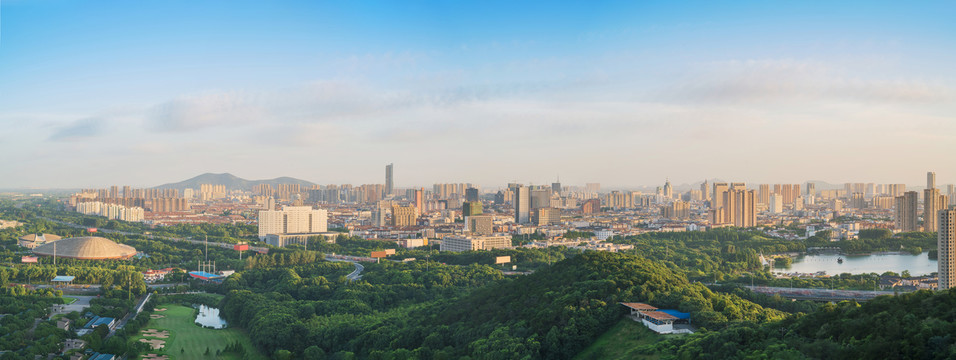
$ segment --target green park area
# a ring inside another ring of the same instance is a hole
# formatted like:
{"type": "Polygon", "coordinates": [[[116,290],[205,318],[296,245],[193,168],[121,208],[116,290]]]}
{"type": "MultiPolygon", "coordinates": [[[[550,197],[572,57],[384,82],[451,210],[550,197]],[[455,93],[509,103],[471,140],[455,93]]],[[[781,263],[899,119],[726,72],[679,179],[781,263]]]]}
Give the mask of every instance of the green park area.
{"type": "Polygon", "coordinates": [[[141,339],[152,342],[157,345],[162,345],[162,349],[145,351],[144,354],[155,354],[159,356],[143,355],[140,359],[162,359],[164,355],[169,359],[265,359],[251,344],[247,335],[237,328],[215,329],[203,328],[194,323],[198,310],[191,307],[174,304],[163,304],[157,306],[148,324],[142,329],[141,334],[132,339],[139,343],[141,339]],[[241,350],[226,349],[239,343],[241,350]]]}
{"type": "Polygon", "coordinates": [[[658,359],[657,351],[649,351],[645,354],[640,347],[654,344],[666,338],[665,335],[657,334],[641,324],[625,317],[576,356],[574,360],[599,359],[658,359]]]}

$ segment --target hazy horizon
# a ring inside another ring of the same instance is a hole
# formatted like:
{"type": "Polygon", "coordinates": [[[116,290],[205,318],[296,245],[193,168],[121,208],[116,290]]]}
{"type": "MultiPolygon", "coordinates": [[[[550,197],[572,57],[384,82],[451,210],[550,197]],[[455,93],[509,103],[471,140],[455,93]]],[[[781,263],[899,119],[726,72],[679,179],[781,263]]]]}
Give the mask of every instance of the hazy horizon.
{"type": "Polygon", "coordinates": [[[727,3],[561,2],[371,2],[320,4],[308,2],[77,2],[55,1],[3,1],[0,5],[0,123],[6,136],[0,137],[0,189],[88,188],[121,185],[148,187],[184,180],[206,172],[229,173],[250,180],[288,176],[323,184],[384,183],[384,164],[395,163],[396,188],[458,181],[501,186],[508,182],[550,184],[558,175],[564,184],[600,183],[609,188],[688,184],[714,178],[760,183],[797,183],[805,181],[899,183],[922,187],[927,170],[938,172],[938,184],[956,183],[952,154],[956,154],[956,26],[953,2],[727,3]]]}

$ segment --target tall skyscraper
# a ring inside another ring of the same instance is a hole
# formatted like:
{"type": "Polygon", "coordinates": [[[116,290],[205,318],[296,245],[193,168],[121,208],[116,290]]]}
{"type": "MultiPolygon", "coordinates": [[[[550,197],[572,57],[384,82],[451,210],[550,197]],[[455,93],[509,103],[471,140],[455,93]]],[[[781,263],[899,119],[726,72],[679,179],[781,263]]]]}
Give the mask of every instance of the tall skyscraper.
{"type": "Polygon", "coordinates": [[[519,184],[518,183],[514,189],[515,223],[522,224],[530,223],[530,200],[531,200],[529,188],[519,184]]]}
{"type": "Polygon", "coordinates": [[[907,232],[919,231],[917,219],[918,195],[917,191],[909,191],[896,198],[895,211],[895,227],[898,231],[907,232]]]}
{"type": "Polygon", "coordinates": [[[702,200],[705,201],[711,201],[711,190],[709,185],[706,179],[705,179],[703,183],[701,184],[700,188],[702,196],[702,200]]]}
{"type": "Polygon", "coordinates": [[[393,164],[387,164],[385,170],[385,196],[392,194],[394,185],[393,180],[393,164]]]}
{"type": "Polygon", "coordinates": [[[956,280],[956,209],[946,209],[938,212],[937,220],[939,225],[938,238],[938,290],[944,290],[954,287],[956,280]]]}
{"type": "Polygon", "coordinates": [[[467,216],[480,215],[483,213],[482,204],[478,202],[467,201],[462,204],[462,215],[463,217],[467,216]]]}
{"type": "Polygon", "coordinates": [[[669,179],[666,179],[663,189],[663,196],[668,199],[673,199],[673,188],[669,181],[669,179]]]}
{"type": "Polygon", "coordinates": [[[806,194],[808,197],[812,197],[815,196],[816,191],[815,190],[815,183],[809,182],[807,182],[806,194]]]}
{"type": "Polygon", "coordinates": [[[956,185],[952,184],[948,184],[947,187],[948,204],[951,205],[956,205],[956,185]]]}
{"type": "Polygon", "coordinates": [[[551,184],[551,187],[552,193],[561,195],[560,194],[562,193],[562,186],[559,179],[557,181],[551,184]]]}
{"type": "Polygon", "coordinates": [[[936,176],[935,172],[927,172],[927,182],[926,189],[931,189],[936,188],[936,176]]]}

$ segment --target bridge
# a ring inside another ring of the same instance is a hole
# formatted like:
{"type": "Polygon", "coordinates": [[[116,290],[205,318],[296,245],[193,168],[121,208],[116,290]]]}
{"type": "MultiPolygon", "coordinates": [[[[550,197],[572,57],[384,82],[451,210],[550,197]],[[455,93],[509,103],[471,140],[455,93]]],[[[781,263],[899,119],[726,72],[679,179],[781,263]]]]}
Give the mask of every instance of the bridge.
{"type": "Polygon", "coordinates": [[[760,286],[743,286],[755,292],[772,296],[777,295],[787,299],[800,300],[835,302],[847,300],[853,300],[859,302],[863,302],[871,300],[878,296],[888,295],[893,296],[898,292],[890,291],[845,290],[816,289],[804,288],[770,287],[760,286]]]}

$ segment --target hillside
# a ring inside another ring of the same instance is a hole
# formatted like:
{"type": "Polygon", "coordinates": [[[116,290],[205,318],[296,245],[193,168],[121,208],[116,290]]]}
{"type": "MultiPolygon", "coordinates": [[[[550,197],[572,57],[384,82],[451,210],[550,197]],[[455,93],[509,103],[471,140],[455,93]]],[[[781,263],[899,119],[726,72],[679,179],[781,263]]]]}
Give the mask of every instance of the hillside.
{"type": "Polygon", "coordinates": [[[320,348],[322,353],[354,354],[358,358],[390,358],[569,359],[590,345],[596,338],[622,319],[627,311],[617,302],[644,301],[656,306],[690,312],[696,325],[713,329],[722,328],[735,321],[760,322],[783,319],[785,313],[765,308],[736,296],[713,292],[658,263],[641,257],[601,252],[586,252],[529,275],[506,279],[494,278],[500,272],[485,265],[453,266],[420,263],[368,265],[362,281],[357,283],[329,283],[335,274],[315,281],[315,271],[308,274],[290,269],[271,273],[260,271],[242,273],[237,281],[227,281],[223,286],[237,290],[228,294],[222,308],[226,319],[248,330],[256,346],[267,354],[286,350],[302,355],[310,347],[320,348]]]}
{"type": "Polygon", "coordinates": [[[228,190],[244,190],[249,191],[255,186],[261,184],[269,184],[274,186],[280,184],[298,184],[302,186],[311,186],[316,184],[311,182],[289,177],[281,177],[273,179],[261,180],[247,180],[228,173],[217,174],[211,173],[207,173],[179,182],[160,185],[155,187],[157,189],[177,189],[182,190],[186,188],[198,189],[201,184],[210,184],[225,185],[228,190]]]}

